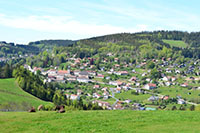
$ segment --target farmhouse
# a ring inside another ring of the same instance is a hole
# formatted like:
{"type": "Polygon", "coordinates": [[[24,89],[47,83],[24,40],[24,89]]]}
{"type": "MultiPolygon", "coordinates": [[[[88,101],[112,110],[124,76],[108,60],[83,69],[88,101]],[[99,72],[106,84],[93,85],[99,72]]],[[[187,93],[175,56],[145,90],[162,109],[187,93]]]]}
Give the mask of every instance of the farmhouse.
{"type": "Polygon", "coordinates": [[[143,88],[149,90],[155,89],[156,88],[156,84],[148,83],[150,84],[146,84],[143,88]]]}

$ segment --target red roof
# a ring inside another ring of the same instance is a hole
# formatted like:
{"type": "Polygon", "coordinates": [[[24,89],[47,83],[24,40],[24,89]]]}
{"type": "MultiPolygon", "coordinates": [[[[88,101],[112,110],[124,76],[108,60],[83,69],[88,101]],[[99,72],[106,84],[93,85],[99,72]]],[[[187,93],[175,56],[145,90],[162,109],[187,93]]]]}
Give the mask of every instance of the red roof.
{"type": "Polygon", "coordinates": [[[67,74],[69,72],[66,70],[60,70],[59,69],[58,74],[67,74]]]}
{"type": "Polygon", "coordinates": [[[98,74],[97,77],[104,77],[104,75],[100,74],[98,74]]]}
{"type": "Polygon", "coordinates": [[[156,87],[156,84],[149,83],[148,85],[152,87],[156,87]]]}

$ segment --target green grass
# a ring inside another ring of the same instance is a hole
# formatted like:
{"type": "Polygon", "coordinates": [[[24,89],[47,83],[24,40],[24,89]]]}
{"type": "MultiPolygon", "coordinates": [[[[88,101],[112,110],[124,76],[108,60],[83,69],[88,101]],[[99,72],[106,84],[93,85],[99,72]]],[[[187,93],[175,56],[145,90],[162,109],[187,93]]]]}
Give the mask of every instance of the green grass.
{"type": "Polygon", "coordinates": [[[97,132],[109,132],[113,133],[117,132],[121,133],[140,132],[151,132],[149,133],[158,132],[167,132],[165,133],[171,132],[176,133],[181,132],[179,133],[188,132],[199,132],[200,128],[200,120],[199,122],[200,117],[199,112],[195,111],[194,112],[190,111],[129,111],[120,111],[75,111],[67,112],[63,114],[59,114],[55,112],[38,112],[34,113],[22,112],[0,112],[0,127],[2,133],[13,132],[48,132],[52,133],[57,132],[86,133],[97,132]]]}
{"type": "Polygon", "coordinates": [[[160,93],[161,94],[165,95],[169,95],[170,97],[174,97],[174,99],[177,95],[181,96],[181,97],[186,99],[190,101],[190,100],[195,99],[200,99],[200,90],[188,90],[187,88],[178,86],[173,86],[169,87],[161,87],[158,89],[160,93]]]}
{"type": "Polygon", "coordinates": [[[125,99],[123,100],[128,99],[135,101],[142,102],[147,100],[151,95],[149,94],[143,94],[135,95],[130,93],[133,91],[130,90],[122,93],[115,94],[115,97],[119,99],[125,99]]]}
{"type": "Polygon", "coordinates": [[[162,41],[168,44],[170,44],[170,46],[178,47],[185,48],[187,47],[187,45],[184,41],[170,40],[164,40],[162,41]]]}
{"type": "Polygon", "coordinates": [[[15,105],[15,108],[20,108],[21,110],[21,106],[34,106],[36,107],[41,104],[47,105],[45,104],[51,104],[53,103],[46,102],[37,98],[30,94],[24,91],[16,85],[15,79],[0,79],[0,108],[4,109],[13,108],[15,105]]]}

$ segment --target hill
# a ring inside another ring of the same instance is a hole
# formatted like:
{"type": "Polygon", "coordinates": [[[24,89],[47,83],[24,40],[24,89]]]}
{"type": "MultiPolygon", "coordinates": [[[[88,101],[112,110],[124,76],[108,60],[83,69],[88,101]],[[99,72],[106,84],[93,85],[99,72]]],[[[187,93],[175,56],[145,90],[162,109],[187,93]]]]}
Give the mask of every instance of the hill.
{"type": "Polygon", "coordinates": [[[0,79],[0,109],[21,110],[26,110],[32,106],[34,106],[36,107],[41,104],[52,104],[47,102],[46,102],[39,99],[24,91],[20,88],[19,88],[15,82],[15,79],[0,79]]]}
{"type": "Polygon", "coordinates": [[[180,133],[187,132],[199,132],[200,128],[199,126],[200,122],[199,121],[200,117],[199,112],[193,111],[195,112],[189,111],[121,111],[78,111],[68,112],[63,114],[59,114],[55,112],[39,112],[35,113],[21,112],[0,112],[0,124],[1,132],[52,132],[182,132],[180,133]]]}

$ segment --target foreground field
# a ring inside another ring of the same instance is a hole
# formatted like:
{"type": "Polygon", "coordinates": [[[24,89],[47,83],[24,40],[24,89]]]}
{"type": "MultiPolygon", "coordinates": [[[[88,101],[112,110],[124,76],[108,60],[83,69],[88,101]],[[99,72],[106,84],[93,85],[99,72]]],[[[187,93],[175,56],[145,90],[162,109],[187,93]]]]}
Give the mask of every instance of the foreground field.
{"type": "Polygon", "coordinates": [[[24,91],[20,88],[19,88],[15,82],[15,79],[0,79],[0,109],[8,109],[15,110],[16,108],[20,110],[25,110],[27,107],[34,106],[36,107],[41,104],[47,105],[45,104],[52,104],[47,102],[46,102],[39,99],[28,93],[24,91]]]}
{"type": "Polygon", "coordinates": [[[59,114],[55,112],[39,112],[35,113],[21,112],[0,112],[0,128],[2,133],[11,132],[199,132],[200,128],[200,117],[199,112],[185,111],[143,111],[73,111],[71,112],[67,112],[63,114],[59,114]]]}

